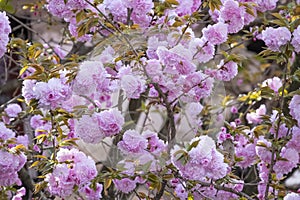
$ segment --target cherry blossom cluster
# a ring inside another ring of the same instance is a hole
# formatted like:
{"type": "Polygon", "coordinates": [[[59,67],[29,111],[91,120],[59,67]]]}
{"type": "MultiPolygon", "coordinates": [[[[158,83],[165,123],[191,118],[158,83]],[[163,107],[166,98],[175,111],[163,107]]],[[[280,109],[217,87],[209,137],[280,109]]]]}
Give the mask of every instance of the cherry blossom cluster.
{"type": "Polygon", "coordinates": [[[75,37],[80,41],[87,41],[91,40],[91,35],[87,34],[84,35],[78,38],[78,34],[76,30],[78,26],[76,19],[76,12],[74,11],[79,11],[85,9],[90,8],[88,3],[84,0],[70,0],[66,1],[62,0],[47,0],[47,10],[53,15],[57,17],[62,18],[66,21],[69,22],[69,30],[71,35],[75,37]]]}
{"type": "Polygon", "coordinates": [[[18,117],[19,113],[21,113],[22,109],[20,105],[15,103],[11,103],[13,104],[8,104],[6,108],[4,109],[5,113],[6,114],[2,116],[2,119],[4,123],[8,124],[13,120],[18,117]]]}
{"type": "Polygon", "coordinates": [[[98,143],[105,137],[111,137],[119,133],[122,129],[123,123],[124,125],[124,118],[121,113],[121,112],[115,109],[109,109],[111,110],[106,110],[99,113],[95,113],[91,116],[84,115],[84,116],[79,119],[79,121],[75,121],[75,129],[74,127],[75,134],[85,142],[88,143],[94,143],[94,144],[98,143]]]}
{"type": "MultiPolygon", "coordinates": [[[[241,159],[236,160],[236,165],[241,167],[246,168],[253,165],[259,159],[258,167],[259,177],[261,180],[258,186],[259,192],[258,198],[263,200],[265,193],[265,188],[268,181],[268,175],[269,171],[268,166],[272,159],[272,152],[270,151],[271,147],[271,142],[263,137],[256,138],[252,129],[251,131],[247,130],[245,136],[241,135],[237,135],[233,138],[224,128],[219,134],[219,140],[221,145],[225,141],[232,141],[234,146],[235,156],[241,159]]],[[[299,129],[298,127],[294,127],[292,131],[292,139],[287,143],[286,147],[282,148],[279,155],[283,160],[276,161],[273,169],[276,174],[277,178],[280,179],[285,175],[292,171],[297,165],[299,158],[299,152],[298,145],[295,144],[295,139],[298,137],[299,129]]],[[[278,132],[279,136],[283,137],[287,137],[288,129],[282,124],[278,132]]],[[[273,130],[270,131],[274,133],[274,128],[273,130]]]]}
{"type": "MultiPolygon", "coordinates": [[[[69,33],[73,40],[82,42],[91,41],[99,34],[104,37],[117,39],[104,47],[96,56],[80,62],[74,68],[59,63],[59,59],[48,60],[43,64],[51,62],[51,66],[66,66],[66,70],[52,70],[50,76],[39,76],[39,71],[29,67],[20,77],[24,79],[22,83],[22,96],[30,109],[23,111],[19,104],[9,104],[3,108],[0,125],[0,186],[22,185],[18,173],[26,163],[25,153],[16,150],[21,146],[28,147],[28,136],[16,136],[15,132],[7,127],[17,124],[16,118],[23,117],[23,113],[31,115],[30,125],[34,133],[34,145],[30,146],[35,153],[42,153],[42,158],[51,154],[51,159],[46,159],[50,167],[44,178],[46,184],[45,191],[53,196],[68,198],[76,193],[87,199],[101,199],[113,183],[112,189],[129,197],[141,185],[147,189],[160,193],[159,189],[166,188],[181,200],[191,197],[195,199],[236,199],[248,196],[243,192],[246,185],[236,174],[236,169],[244,170],[253,169],[257,174],[256,186],[258,199],[266,199],[268,193],[277,196],[283,196],[273,183],[283,181],[288,174],[298,167],[300,150],[300,95],[297,93],[287,96],[287,86],[297,79],[296,74],[291,81],[275,76],[262,81],[254,93],[240,95],[239,100],[244,103],[239,107],[226,101],[215,115],[225,114],[230,106],[232,118],[221,130],[213,130],[216,135],[202,134],[207,125],[206,115],[214,106],[206,104],[206,99],[212,95],[218,81],[230,82],[238,75],[239,67],[243,68],[240,58],[230,54],[236,42],[234,36],[240,33],[264,12],[271,11],[276,8],[278,0],[221,0],[222,4],[208,10],[209,23],[194,28],[192,23],[198,12],[205,12],[204,6],[211,7],[206,1],[194,0],[163,1],[141,0],[111,0],[97,1],[75,0],[47,0],[46,9],[55,17],[61,18],[68,23],[69,33]],[[169,135],[143,127],[140,131],[125,127],[129,122],[122,106],[124,99],[131,103],[139,99],[142,106],[133,112],[149,115],[149,109],[155,106],[167,113],[166,128],[169,135]],[[76,137],[86,143],[97,144],[104,143],[103,138],[111,139],[122,157],[113,168],[103,168],[98,175],[95,161],[73,146],[76,137]],[[193,139],[173,145],[175,138],[173,134],[184,115],[192,131],[193,139]],[[281,102],[280,109],[275,109],[253,94],[264,96],[266,92],[271,100],[281,102]],[[90,18],[96,19],[94,23],[83,35],[81,29],[90,18]],[[121,33],[133,28],[133,36],[121,33]],[[114,104],[115,93],[119,95],[119,105],[114,104]],[[280,110],[288,104],[287,113],[280,110]],[[129,48],[120,53],[117,49],[129,48]],[[156,184],[162,180],[163,186],[156,184]],[[134,35],[134,31],[143,33],[134,35]],[[143,43],[138,48],[136,43],[143,43]],[[245,113],[241,110],[247,106],[245,113]],[[162,8],[164,14],[159,14],[162,8]]],[[[253,29],[256,33],[248,33],[247,38],[263,40],[268,50],[278,56],[286,55],[289,69],[292,55],[300,52],[300,26],[294,28],[287,19],[286,26],[263,26],[253,29]]],[[[0,15],[0,58],[4,53],[11,30],[6,16],[3,11],[0,15]]],[[[299,194],[286,191],[284,200],[299,199],[299,194]]],[[[66,56],[56,47],[52,53],[62,58],[66,56]]],[[[33,165],[41,167],[42,159],[33,165]]],[[[23,189],[16,195],[21,197],[24,193],[23,189]]],[[[277,17],[285,14],[279,13],[277,17]]]]}
{"type": "MultiPolygon", "coordinates": [[[[202,29],[202,34],[200,38],[196,37],[192,29],[188,28],[189,38],[178,39],[183,32],[180,28],[164,35],[160,34],[150,36],[147,40],[146,58],[142,58],[138,61],[125,64],[121,61],[115,62],[114,60],[118,55],[111,46],[107,47],[95,61],[86,61],[81,64],[76,77],[71,85],[72,93],[69,106],[84,104],[94,108],[82,95],[92,100],[101,108],[103,103],[110,107],[111,94],[120,88],[128,99],[139,99],[143,93],[148,90],[151,97],[159,97],[158,87],[166,94],[169,102],[187,101],[187,112],[189,120],[196,131],[202,124],[199,115],[203,108],[199,101],[211,94],[215,80],[230,81],[238,74],[238,63],[232,60],[221,59],[214,68],[205,68],[200,71],[196,64],[209,62],[215,58],[216,46],[224,44],[230,35],[238,32],[254,20],[259,12],[275,9],[277,1],[271,1],[267,4],[263,1],[246,1],[224,0],[222,6],[210,13],[215,22],[202,29]],[[239,3],[247,3],[252,8],[253,14],[248,13],[245,6],[239,3]],[[115,65],[113,70],[104,66],[115,65]]],[[[207,181],[206,179],[217,180],[226,176],[230,171],[230,166],[224,162],[224,156],[218,151],[214,141],[210,137],[199,136],[190,142],[191,149],[186,149],[176,146],[171,152],[171,161],[183,178],[192,180],[207,181]]],[[[113,20],[127,24],[133,23],[145,28],[152,24],[164,22],[171,26],[171,18],[179,17],[191,14],[201,8],[201,1],[196,1],[192,4],[184,1],[179,1],[179,5],[174,9],[166,10],[167,15],[157,19],[152,18],[154,5],[152,1],[105,1],[97,7],[105,14],[111,14],[113,20]]],[[[231,140],[235,147],[235,156],[242,159],[237,161],[237,165],[243,168],[251,167],[259,158],[260,183],[259,188],[262,199],[268,171],[267,165],[271,160],[271,153],[266,147],[271,147],[271,143],[263,137],[256,138],[251,130],[246,131],[244,135],[231,136],[224,128],[219,135],[219,144],[221,148],[224,141],[231,140]]],[[[105,137],[110,137],[119,133],[124,123],[124,119],[119,111],[111,109],[88,115],[84,115],[74,122],[74,131],[77,136],[87,143],[98,143],[105,137]]],[[[154,153],[149,148],[149,139],[134,130],[128,130],[123,133],[123,138],[118,144],[119,150],[128,158],[136,158],[141,165],[155,159],[154,153]]],[[[284,27],[275,28],[267,27],[260,36],[270,50],[277,52],[290,41],[297,53],[297,28],[292,35],[288,28],[284,27]]],[[[297,151],[288,144],[287,148],[281,148],[280,156],[287,160],[275,162],[274,170],[279,178],[288,173],[297,165],[297,151]]],[[[70,22],[70,31],[72,35],[76,35],[76,26],[75,13],[69,10],[81,10],[89,5],[84,2],[79,9],[69,1],[61,2],[63,10],[58,12],[53,7],[55,1],[49,1],[48,10],[54,15],[65,19],[70,22]]],[[[136,187],[137,183],[144,183],[138,178],[113,179],[117,189],[125,193],[130,193],[136,187]]],[[[257,125],[263,122],[262,116],[266,114],[266,105],[261,105],[257,110],[247,113],[246,119],[249,124],[257,125]]],[[[262,87],[268,87],[278,94],[282,84],[278,76],[263,82],[262,87]]],[[[135,164],[126,159],[121,162],[124,166],[126,175],[130,176],[134,175],[135,164]]],[[[297,96],[295,96],[290,103],[291,114],[295,119],[299,119],[294,109],[297,96]]],[[[209,189],[205,188],[202,195],[212,196],[216,194],[216,188],[209,189]]],[[[180,191],[185,191],[183,184],[179,184],[174,187],[177,195],[180,196],[180,191]]],[[[42,99],[37,95],[33,95],[42,107],[48,100],[42,99]]],[[[281,124],[279,134],[284,135],[285,126],[281,124]]],[[[154,170],[157,166],[152,162],[150,169],[154,170]]],[[[275,134],[277,127],[273,127],[270,133],[275,134]]],[[[182,192],[182,198],[186,198],[187,193],[182,192]]],[[[232,128],[236,128],[236,123],[231,123],[232,128]]],[[[227,187],[236,187],[243,184],[239,184],[227,187]]],[[[224,197],[231,194],[224,192],[224,197]]],[[[273,118],[275,124],[276,117],[274,113],[273,118]]],[[[159,141],[156,135],[154,140],[159,141]]],[[[164,147],[162,141],[160,147],[164,147]]],[[[236,190],[241,191],[242,187],[236,190]]]]}
{"type": "Polygon", "coordinates": [[[126,176],[130,176],[135,178],[129,178],[115,179],[113,180],[115,184],[117,189],[125,193],[129,193],[136,188],[138,183],[143,184],[147,181],[141,177],[145,172],[141,171],[141,166],[149,165],[149,172],[157,172],[161,170],[161,166],[159,160],[163,153],[166,153],[167,147],[166,143],[158,137],[157,133],[148,130],[143,132],[141,135],[135,130],[127,130],[124,134],[122,140],[117,144],[118,148],[122,153],[124,157],[118,164],[122,170],[122,174],[126,176]],[[138,174],[139,176],[134,177],[135,174],[138,174]]]}
{"type": "Polygon", "coordinates": [[[22,93],[25,99],[25,101],[29,102],[31,100],[38,100],[39,106],[42,108],[47,108],[54,109],[62,106],[63,102],[69,99],[71,94],[71,89],[69,85],[64,82],[65,81],[57,78],[51,78],[47,83],[45,82],[40,82],[33,80],[24,80],[23,84],[22,93]]]}
{"type": "Polygon", "coordinates": [[[58,163],[54,168],[52,173],[46,175],[45,179],[48,184],[48,189],[51,194],[59,196],[64,198],[70,196],[73,192],[74,187],[78,187],[79,191],[90,199],[101,198],[102,185],[98,184],[95,190],[89,186],[91,184],[91,180],[96,177],[97,173],[95,162],[89,157],[88,157],[82,152],[74,148],[70,150],[66,149],[61,149],[57,152],[57,156],[56,156],[58,163]]]}
{"type": "Polygon", "coordinates": [[[280,52],[282,50],[279,48],[285,45],[289,42],[290,42],[293,47],[295,52],[299,53],[300,30],[299,26],[291,33],[289,29],[285,27],[277,27],[279,28],[268,27],[264,30],[262,32],[260,36],[257,37],[261,38],[264,41],[267,47],[271,50],[276,52],[280,52]]]}
{"type": "Polygon", "coordinates": [[[179,147],[180,146],[175,146],[171,153],[171,161],[176,167],[184,178],[192,180],[205,180],[206,177],[210,179],[215,180],[222,178],[227,174],[228,166],[224,161],[224,156],[216,148],[214,140],[208,136],[201,136],[195,138],[191,141],[189,145],[192,146],[190,150],[185,150],[179,147]],[[178,150],[182,150],[185,152],[183,153],[178,150]]]}
{"type": "Polygon", "coordinates": [[[18,176],[18,171],[20,171],[26,163],[27,159],[24,153],[19,151],[15,152],[14,152],[17,145],[24,145],[24,148],[26,148],[28,144],[28,137],[22,136],[16,136],[15,132],[8,128],[7,128],[3,122],[0,122],[0,143],[1,147],[0,152],[1,156],[0,163],[1,170],[0,175],[0,186],[9,186],[14,184],[21,185],[21,181],[18,176]]]}
{"type": "Polygon", "coordinates": [[[295,119],[297,120],[298,124],[299,127],[300,125],[300,115],[298,111],[299,111],[300,105],[300,95],[295,95],[290,102],[289,107],[291,116],[295,119]]]}
{"type": "Polygon", "coordinates": [[[140,25],[142,27],[148,27],[151,22],[151,15],[153,12],[152,8],[154,7],[154,3],[150,0],[145,0],[143,1],[139,0],[135,1],[125,0],[126,1],[118,0],[114,1],[104,0],[102,5],[101,3],[101,7],[105,13],[106,14],[112,14],[114,18],[114,20],[126,24],[128,19],[128,9],[131,10],[130,13],[132,23],[140,25]]]}
{"type": "Polygon", "coordinates": [[[6,51],[6,47],[9,41],[9,33],[11,33],[11,28],[9,24],[11,24],[10,23],[7,16],[5,12],[0,12],[0,44],[0,57],[2,57],[6,51]]]}

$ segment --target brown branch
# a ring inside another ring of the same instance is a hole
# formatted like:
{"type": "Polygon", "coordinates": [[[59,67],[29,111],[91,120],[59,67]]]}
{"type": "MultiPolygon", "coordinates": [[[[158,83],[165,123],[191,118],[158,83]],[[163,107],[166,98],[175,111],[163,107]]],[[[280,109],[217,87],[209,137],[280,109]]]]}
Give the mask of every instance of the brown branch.
{"type": "Polygon", "coordinates": [[[168,136],[167,134],[168,148],[169,150],[174,146],[175,142],[174,140],[176,135],[176,129],[175,124],[174,115],[172,107],[172,103],[171,105],[169,101],[168,102],[167,96],[161,89],[157,83],[153,83],[153,84],[155,88],[156,89],[163,100],[164,103],[167,110],[167,115],[169,122],[167,129],[168,127],[168,136]]]}
{"type": "Polygon", "coordinates": [[[23,96],[19,95],[17,96],[16,96],[11,99],[0,106],[0,112],[4,110],[4,109],[7,105],[12,103],[17,102],[17,99],[22,97],[23,96]]]}
{"type": "Polygon", "coordinates": [[[48,45],[52,50],[54,53],[54,49],[49,43],[49,42],[44,39],[38,32],[27,25],[18,19],[14,16],[8,13],[6,13],[8,16],[17,22],[25,28],[33,33],[39,37],[44,43],[48,44],[48,45]]]}
{"type": "Polygon", "coordinates": [[[211,183],[204,182],[200,181],[196,181],[200,184],[202,185],[200,186],[206,187],[210,187],[212,186],[218,190],[220,190],[232,193],[237,195],[241,197],[243,197],[249,200],[254,200],[253,198],[246,194],[242,192],[237,191],[231,188],[219,185],[218,185],[211,183]]]}
{"type": "MultiPolygon", "coordinates": [[[[191,15],[188,20],[188,22],[185,28],[184,28],[182,33],[176,43],[176,45],[178,45],[182,39],[184,35],[187,30],[191,25],[192,24],[191,17],[191,15]]],[[[202,5],[202,3],[197,9],[195,12],[198,12],[200,9],[202,5]]],[[[210,15],[207,15],[204,20],[205,21],[209,16],[210,15]]]]}
{"type": "Polygon", "coordinates": [[[154,200],[160,200],[163,195],[165,188],[167,184],[167,181],[165,180],[163,180],[162,185],[160,190],[156,195],[154,198],[154,200]]]}
{"type": "Polygon", "coordinates": [[[284,66],[283,79],[282,93],[280,97],[280,109],[276,117],[278,117],[277,128],[275,135],[275,137],[271,147],[272,151],[270,167],[268,173],[268,182],[266,183],[265,198],[267,200],[268,198],[268,194],[270,186],[270,184],[272,181],[272,176],[273,168],[275,164],[276,160],[275,159],[276,148],[274,144],[275,143],[278,141],[279,130],[281,123],[281,115],[283,111],[284,103],[284,91],[286,86],[287,80],[287,66],[284,66]]]}
{"type": "Polygon", "coordinates": [[[138,54],[137,52],[128,39],[118,27],[103,13],[99,8],[89,1],[87,0],[85,0],[86,2],[97,10],[102,17],[104,17],[105,20],[113,26],[120,35],[124,38],[126,42],[132,50],[136,57],[137,56],[138,58],[138,54]]]}

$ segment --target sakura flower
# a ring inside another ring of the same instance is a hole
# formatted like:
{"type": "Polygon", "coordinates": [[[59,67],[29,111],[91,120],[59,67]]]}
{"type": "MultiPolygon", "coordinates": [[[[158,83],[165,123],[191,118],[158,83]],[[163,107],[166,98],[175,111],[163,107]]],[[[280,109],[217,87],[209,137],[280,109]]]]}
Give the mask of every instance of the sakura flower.
{"type": "Polygon", "coordinates": [[[229,81],[235,77],[237,75],[238,71],[238,66],[236,62],[230,61],[226,63],[225,64],[223,59],[218,66],[218,69],[208,69],[204,72],[207,74],[213,77],[214,77],[219,80],[225,81],[229,81]]]}
{"type": "Polygon", "coordinates": [[[289,193],[282,199],[285,200],[299,200],[300,199],[300,195],[296,193],[292,192],[290,193],[289,193]]]}
{"type": "Polygon", "coordinates": [[[192,1],[179,0],[178,2],[179,4],[175,11],[178,15],[179,16],[190,15],[194,12],[199,8],[201,4],[201,0],[190,0],[192,1]]]}
{"type": "Polygon", "coordinates": [[[277,77],[273,77],[273,78],[268,79],[263,82],[262,85],[263,86],[267,86],[271,88],[275,93],[278,93],[279,88],[283,87],[282,86],[282,82],[281,79],[277,77]]]}
{"type": "Polygon", "coordinates": [[[193,55],[193,59],[197,59],[200,63],[205,63],[211,60],[213,57],[215,53],[215,49],[214,45],[209,42],[204,38],[196,38],[192,40],[191,41],[189,44],[189,49],[193,55]]]}
{"type": "Polygon", "coordinates": [[[15,104],[9,104],[4,110],[9,117],[17,117],[18,115],[22,110],[23,109],[19,106],[21,105],[15,104]]]}
{"type": "Polygon", "coordinates": [[[293,34],[293,38],[291,42],[291,43],[293,46],[295,50],[295,52],[299,53],[300,51],[300,26],[298,26],[297,29],[294,30],[293,34]]]}
{"type": "Polygon", "coordinates": [[[116,109],[109,109],[111,110],[106,110],[96,114],[97,119],[99,127],[103,134],[107,137],[109,137],[115,135],[121,131],[122,127],[124,124],[124,118],[121,113],[121,112],[116,109]]]}
{"type": "Polygon", "coordinates": [[[127,194],[136,188],[136,181],[134,180],[132,180],[128,178],[121,178],[123,179],[118,180],[120,179],[114,179],[113,181],[117,189],[127,194]]]}
{"type": "Polygon", "coordinates": [[[0,59],[3,56],[6,51],[6,47],[9,41],[9,33],[11,33],[11,28],[9,24],[11,24],[10,23],[7,16],[5,12],[0,12],[0,59]]]}
{"type": "Polygon", "coordinates": [[[172,162],[182,175],[184,177],[193,180],[201,180],[205,177],[213,179],[218,179],[224,177],[226,174],[228,165],[224,163],[224,157],[221,153],[216,150],[215,142],[211,138],[207,136],[200,136],[202,137],[197,137],[193,139],[190,143],[193,147],[190,151],[186,151],[186,150],[179,147],[180,146],[175,146],[171,153],[171,160],[172,162]]]}
{"type": "Polygon", "coordinates": [[[244,21],[245,9],[243,6],[240,7],[238,2],[233,0],[226,0],[220,11],[219,21],[223,22],[227,24],[228,24],[228,33],[236,33],[242,29],[244,25],[244,21]]]}
{"type": "Polygon", "coordinates": [[[104,137],[105,136],[99,126],[98,121],[96,114],[95,114],[91,116],[85,115],[83,115],[79,120],[75,120],[75,129],[74,127],[75,134],[85,142],[88,143],[96,144],[100,142],[104,137]]]}
{"type": "Polygon", "coordinates": [[[124,91],[127,97],[130,98],[135,99],[139,98],[142,93],[145,92],[146,88],[146,84],[145,80],[138,76],[128,75],[123,75],[121,79],[121,87],[124,91]]]}
{"type": "Polygon", "coordinates": [[[56,195],[63,198],[69,197],[73,192],[73,188],[78,187],[80,192],[81,188],[85,188],[87,184],[89,184],[92,179],[96,177],[97,173],[95,162],[89,157],[88,157],[82,152],[76,149],[70,149],[72,150],[64,149],[60,149],[57,153],[57,159],[59,163],[54,167],[53,172],[46,175],[45,180],[48,184],[47,183],[47,188],[52,195],[56,195]]]}
{"type": "Polygon", "coordinates": [[[97,82],[95,81],[104,75],[101,74],[106,73],[102,63],[98,61],[86,61],[82,63],[81,63],[80,67],[79,72],[78,72],[73,84],[73,92],[76,94],[89,96],[96,92],[97,86],[97,82]]]}
{"type": "Polygon", "coordinates": [[[213,45],[218,45],[226,41],[228,36],[228,25],[222,22],[218,22],[218,23],[213,25],[209,25],[205,28],[202,31],[204,39],[213,45]]]}
{"type": "Polygon", "coordinates": [[[291,116],[295,119],[297,120],[298,124],[299,127],[300,125],[300,111],[299,113],[300,107],[300,95],[294,95],[291,101],[290,102],[289,107],[291,116]]]}
{"type": "Polygon", "coordinates": [[[249,124],[253,124],[251,123],[256,124],[261,123],[262,119],[261,121],[261,116],[266,114],[266,108],[264,104],[260,106],[255,112],[247,113],[246,118],[249,124]]]}
{"type": "Polygon", "coordinates": [[[47,83],[45,82],[38,82],[35,87],[36,97],[39,101],[39,105],[42,107],[49,107],[52,109],[54,109],[62,105],[63,101],[64,101],[70,98],[71,94],[71,90],[69,85],[67,84],[62,83],[60,79],[55,78],[51,78],[47,83]]]}
{"type": "Polygon", "coordinates": [[[80,193],[85,196],[88,200],[97,200],[102,198],[102,194],[101,194],[103,189],[103,185],[98,183],[96,183],[96,188],[95,190],[88,185],[88,184],[80,189],[80,193]]]}
{"type": "Polygon", "coordinates": [[[286,159],[284,160],[277,160],[274,166],[274,171],[276,174],[277,178],[282,178],[284,174],[287,174],[292,171],[293,168],[297,167],[297,164],[299,160],[299,156],[298,152],[294,149],[287,148],[283,147],[280,153],[281,158],[286,159]]]}
{"type": "Polygon", "coordinates": [[[0,122],[0,139],[5,141],[5,140],[15,137],[15,132],[14,132],[10,129],[7,128],[3,122],[0,122]]]}
{"type": "Polygon", "coordinates": [[[262,12],[264,12],[268,10],[272,10],[276,8],[276,3],[279,1],[277,0],[256,0],[257,2],[256,1],[257,5],[257,9],[262,12]]]}
{"type": "Polygon", "coordinates": [[[173,48],[169,50],[167,48],[163,47],[158,47],[157,52],[159,59],[161,62],[165,67],[164,72],[167,73],[171,74],[175,74],[180,73],[178,74],[186,75],[191,73],[195,71],[196,67],[193,63],[190,62],[193,56],[191,52],[183,46],[181,44],[177,45],[173,48]]]}
{"type": "Polygon", "coordinates": [[[290,132],[291,132],[292,136],[292,137],[289,141],[286,146],[287,148],[291,148],[295,149],[299,154],[300,152],[300,142],[299,144],[300,138],[300,128],[296,126],[294,126],[290,132]]]}
{"type": "Polygon", "coordinates": [[[188,197],[188,193],[185,188],[184,188],[182,184],[177,184],[174,191],[175,191],[177,197],[181,200],[186,200],[188,197]]]}
{"type": "Polygon", "coordinates": [[[261,37],[263,41],[264,41],[266,45],[270,50],[279,52],[280,51],[280,47],[286,44],[291,38],[291,34],[289,30],[285,27],[274,28],[272,27],[267,27],[266,30],[262,31],[261,37]]]}
{"type": "Polygon", "coordinates": [[[0,176],[0,186],[9,186],[13,184],[21,185],[20,184],[21,182],[18,176],[17,172],[20,171],[25,164],[26,160],[26,155],[25,157],[24,153],[17,154],[13,154],[10,152],[4,150],[0,150],[0,169],[1,167],[0,176]]]}
{"type": "Polygon", "coordinates": [[[123,138],[118,144],[118,148],[125,154],[130,155],[130,154],[135,155],[143,153],[147,147],[147,140],[134,130],[128,130],[124,133],[123,138]]]}

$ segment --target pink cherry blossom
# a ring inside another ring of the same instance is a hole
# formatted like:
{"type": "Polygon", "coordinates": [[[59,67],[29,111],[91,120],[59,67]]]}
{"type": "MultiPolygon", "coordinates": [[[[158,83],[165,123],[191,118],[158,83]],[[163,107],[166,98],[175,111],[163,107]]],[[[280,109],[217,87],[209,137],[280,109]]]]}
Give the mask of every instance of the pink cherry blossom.
{"type": "Polygon", "coordinates": [[[106,110],[99,113],[96,113],[96,116],[99,127],[102,132],[106,137],[110,137],[117,134],[121,131],[122,127],[124,124],[124,118],[121,113],[121,112],[116,109],[109,109],[111,110],[106,110]]]}
{"type": "Polygon", "coordinates": [[[300,51],[300,26],[298,26],[297,29],[295,29],[293,33],[293,37],[291,43],[293,46],[295,50],[295,52],[299,53],[300,51]]]}
{"type": "Polygon", "coordinates": [[[11,33],[11,30],[10,23],[7,16],[5,12],[0,12],[0,59],[3,56],[6,51],[6,47],[9,41],[9,33],[11,33]]]}
{"type": "Polygon", "coordinates": [[[274,28],[272,27],[268,27],[263,31],[262,32],[261,37],[262,39],[265,43],[268,48],[273,51],[280,51],[280,47],[286,44],[291,38],[291,34],[289,30],[285,27],[274,28]]]}
{"type": "Polygon", "coordinates": [[[261,120],[261,116],[266,114],[266,107],[264,104],[260,106],[255,112],[247,113],[246,118],[249,124],[253,124],[251,123],[256,124],[261,123],[262,119],[261,120]]]}
{"type": "Polygon", "coordinates": [[[213,45],[218,45],[226,41],[228,37],[228,25],[221,22],[217,22],[219,23],[213,25],[209,25],[205,28],[202,30],[204,39],[213,45]]]}

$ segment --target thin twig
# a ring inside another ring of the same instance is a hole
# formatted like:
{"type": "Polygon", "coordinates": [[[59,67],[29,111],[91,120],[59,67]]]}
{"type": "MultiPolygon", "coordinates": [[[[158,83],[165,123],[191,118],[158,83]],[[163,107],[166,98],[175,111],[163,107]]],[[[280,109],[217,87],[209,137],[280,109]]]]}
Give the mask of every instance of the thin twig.
{"type": "Polygon", "coordinates": [[[44,43],[48,44],[48,45],[53,51],[54,53],[54,49],[49,43],[49,42],[44,39],[38,32],[27,25],[18,19],[14,16],[8,13],[7,14],[8,16],[17,22],[25,28],[33,33],[39,37],[44,43]]]}
{"type": "Polygon", "coordinates": [[[176,135],[176,130],[174,117],[174,113],[172,108],[172,104],[170,104],[166,95],[161,89],[157,83],[153,83],[153,84],[155,88],[156,89],[163,100],[164,103],[167,110],[167,115],[169,122],[168,133],[167,138],[169,150],[170,150],[175,142],[174,139],[176,135]]]}
{"type": "Polygon", "coordinates": [[[86,2],[97,10],[101,16],[115,28],[125,40],[126,42],[132,50],[136,57],[137,56],[138,58],[138,54],[137,52],[128,39],[123,33],[109,18],[96,6],[89,1],[87,0],[85,0],[86,2]]]}
{"type": "Polygon", "coordinates": [[[212,186],[218,190],[226,191],[237,195],[241,197],[244,197],[249,200],[254,200],[253,198],[246,194],[247,193],[237,191],[232,188],[227,187],[219,185],[218,185],[211,183],[204,182],[200,181],[197,182],[202,186],[206,187],[210,187],[212,186]]]}
{"type": "MultiPolygon", "coordinates": [[[[191,15],[188,20],[188,24],[187,24],[179,38],[176,43],[176,45],[178,45],[182,39],[184,35],[187,30],[191,25],[192,24],[191,17],[191,15]]],[[[195,12],[198,12],[200,9],[202,5],[202,3],[197,9],[195,12]]],[[[206,19],[203,19],[204,21],[210,16],[208,15],[204,18],[206,19]]]]}
{"type": "Polygon", "coordinates": [[[142,199],[139,195],[135,189],[133,191],[138,198],[139,200],[143,200],[142,199]]]}
{"type": "Polygon", "coordinates": [[[5,107],[9,104],[14,102],[18,100],[17,99],[22,97],[21,93],[20,95],[14,97],[0,106],[0,111],[3,111],[5,107]]]}

